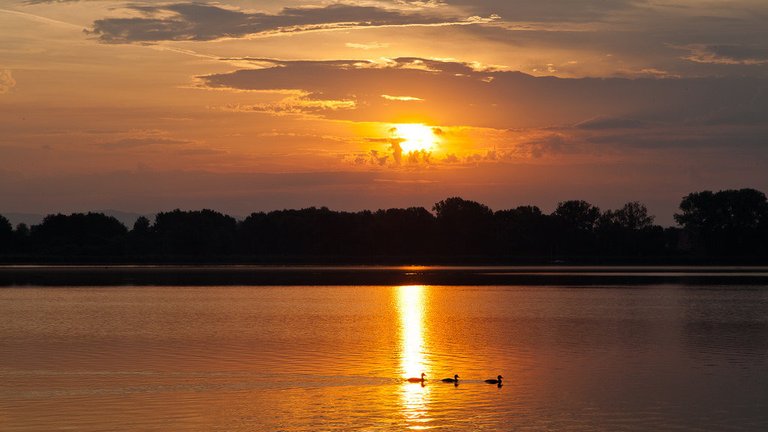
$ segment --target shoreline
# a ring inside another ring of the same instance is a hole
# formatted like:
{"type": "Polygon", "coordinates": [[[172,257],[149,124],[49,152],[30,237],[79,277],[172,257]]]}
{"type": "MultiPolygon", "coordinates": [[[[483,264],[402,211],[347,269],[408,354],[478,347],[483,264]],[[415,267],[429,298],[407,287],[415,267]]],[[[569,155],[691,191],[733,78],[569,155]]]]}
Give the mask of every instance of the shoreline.
{"type": "Polygon", "coordinates": [[[19,286],[122,286],[126,285],[149,286],[153,285],[166,286],[183,285],[200,286],[223,285],[250,285],[254,286],[285,285],[518,285],[575,285],[631,285],[671,283],[697,285],[768,285],[768,267],[764,266],[507,266],[328,266],[308,265],[304,266],[250,265],[1,265],[0,270],[0,287],[19,286]]]}

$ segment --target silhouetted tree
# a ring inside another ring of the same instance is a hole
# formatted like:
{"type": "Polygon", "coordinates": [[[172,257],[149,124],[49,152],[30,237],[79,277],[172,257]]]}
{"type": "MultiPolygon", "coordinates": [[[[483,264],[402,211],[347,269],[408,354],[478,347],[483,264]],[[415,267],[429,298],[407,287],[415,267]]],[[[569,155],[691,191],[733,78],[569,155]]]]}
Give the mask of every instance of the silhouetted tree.
{"type": "Polygon", "coordinates": [[[498,248],[499,253],[507,255],[532,255],[538,257],[551,255],[552,241],[551,221],[550,217],[542,213],[537,206],[520,206],[514,209],[497,211],[494,215],[496,223],[498,248]]]}
{"type": "Polygon", "coordinates": [[[150,226],[151,224],[148,218],[144,216],[140,216],[134,223],[132,231],[137,234],[148,234],[150,231],[150,226]]]}
{"type": "Polygon", "coordinates": [[[18,253],[25,254],[29,252],[30,232],[30,228],[24,223],[18,223],[14,232],[13,251],[18,253]]]}
{"type": "Polygon", "coordinates": [[[600,216],[597,226],[597,232],[600,252],[606,255],[617,257],[660,255],[665,253],[667,241],[662,227],[653,225],[654,216],[649,215],[646,206],[639,202],[635,201],[626,203],[622,208],[615,210],[607,210],[600,216]]]}
{"type": "Polygon", "coordinates": [[[626,203],[621,209],[615,210],[606,210],[599,219],[599,225],[604,226],[608,225],[617,227],[628,230],[637,230],[649,227],[653,225],[654,217],[649,215],[646,206],[639,202],[635,201],[626,203]]]}
{"type": "Polygon", "coordinates": [[[147,217],[137,218],[130,232],[117,219],[98,213],[62,215],[49,215],[38,225],[31,227],[19,223],[14,232],[6,218],[0,216],[0,251],[5,259],[16,260],[22,255],[34,260],[100,260],[121,259],[127,251],[129,259],[138,261],[201,260],[241,261],[247,257],[288,262],[296,260],[385,262],[389,257],[403,261],[440,259],[456,261],[473,257],[495,261],[509,256],[521,260],[561,259],[579,261],[602,259],[620,260],[626,257],[680,257],[693,251],[701,258],[724,256],[754,257],[768,255],[768,202],[764,193],[752,189],[707,191],[688,194],[680,204],[681,212],[674,217],[683,228],[663,228],[653,224],[654,218],[641,202],[629,202],[618,209],[601,212],[598,207],[581,200],[563,201],[549,216],[533,205],[494,212],[484,204],[452,196],[435,204],[432,213],[421,207],[352,212],[332,211],[325,207],[253,213],[240,223],[231,217],[211,210],[163,212],[157,215],[153,225],[147,217]]]}
{"type": "Polygon", "coordinates": [[[558,254],[564,254],[568,255],[577,254],[581,255],[594,253],[596,248],[595,229],[601,214],[599,208],[583,200],[572,200],[559,203],[552,215],[553,221],[553,231],[555,235],[555,246],[553,250],[558,254]]]}
{"type": "Polygon", "coordinates": [[[158,243],[151,228],[151,224],[148,218],[144,216],[140,216],[134,223],[133,227],[128,236],[128,248],[131,254],[138,255],[144,255],[158,252],[158,243]]]}
{"type": "MultiPolygon", "coordinates": [[[[237,227],[237,221],[231,217],[209,209],[194,211],[184,211],[177,209],[170,212],[161,212],[156,215],[152,233],[159,245],[160,253],[172,256],[206,256],[225,255],[233,252],[237,227]]],[[[142,220],[139,224],[139,230],[146,224],[142,220]]]]}
{"type": "Polygon", "coordinates": [[[432,253],[435,249],[434,241],[435,231],[435,216],[423,207],[411,207],[404,209],[395,209],[379,210],[373,213],[370,229],[371,235],[371,248],[378,254],[419,254],[432,253]]]}
{"type": "Polygon", "coordinates": [[[492,210],[486,206],[477,202],[463,199],[458,197],[451,197],[437,203],[432,207],[436,214],[436,218],[438,234],[438,243],[442,246],[445,253],[452,254],[491,254],[494,231],[492,210]]]}
{"type": "Polygon", "coordinates": [[[675,214],[674,218],[686,231],[690,236],[693,248],[699,252],[714,255],[745,255],[758,253],[765,254],[768,240],[768,205],[765,194],[753,189],[742,189],[738,190],[723,190],[715,193],[708,191],[692,193],[683,198],[680,204],[681,213],[675,214]]]}
{"type": "Polygon", "coordinates": [[[338,237],[343,229],[342,222],[338,220],[333,220],[334,216],[329,209],[312,207],[298,210],[287,210],[273,211],[266,214],[262,213],[255,213],[246,218],[241,225],[241,230],[244,234],[243,238],[249,241],[252,253],[276,255],[317,255],[341,245],[342,240],[338,237]]]}
{"type": "Polygon", "coordinates": [[[13,245],[13,233],[12,226],[10,222],[7,218],[0,214],[0,252],[6,252],[10,251],[13,245]]]}
{"type": "Polygon", "coordinates": [[[601,214],[599,208],[583,200],[570,200],[568,201],[560,202],[552,215],[562,223],[566,227],[581,231],[591,231],[595,228],[601,214]]]}
{"type": "Polygon", "coordinates": [[[34,248],[42,254],[59,255],[116,256],[121,255],[124,251],[124,242],[127,231],[126,227],[115,218],[99,213],[89,213],[77,213],[67,215],[59,214],[46,216],[41,224],[32,226],[31,231],[31,240],[34,248]]]}
{"type": "Polygon", "coordinates": [[[268,226],[269,224],[267,214],[263,212],[254,212],[238,224],[238,234],[237,238],[238,252],[251,255],[259,255],[266,254],[269,249],[268,243],[270,235],[268,226]]]}
{"type": "Polygon", "coordinates": [[[19,223],[16,227],[15,232],[18,236],[24,237],[28,237],[30,234],[30,229],[27,224],[23,223],[19,223]]]}
{"type": "Polygon", "coordinates": [[[434,224],[434,216],[423,208],[394,209],[353,213],[332,211],[324,207],[320,208],[311,207],[299,210],[283,210],[266,213],[260,212],[251,214],[239,226],[239,242],[241,251],[246,254],[295,256],[299,255],[352,256],[357,257],[397,253],[401,254],[424,253],[429,250],[434,224]]]}

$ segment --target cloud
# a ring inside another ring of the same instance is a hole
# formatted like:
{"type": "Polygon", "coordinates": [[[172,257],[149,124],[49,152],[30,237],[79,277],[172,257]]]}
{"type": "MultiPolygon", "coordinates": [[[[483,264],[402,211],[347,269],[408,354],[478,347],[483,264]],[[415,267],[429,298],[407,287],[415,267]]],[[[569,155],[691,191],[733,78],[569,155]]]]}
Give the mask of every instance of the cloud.
{"type": "Polygon", "coordinates": [[[421,25],[448,25],[481,23],[491,20],[477,17],[462,18],[427,15],[416,12],[370,6],[336,3],[320,7],[287,7],[274,14],[241,11],[203,3],[177,3],[164,5],[128,5],[127,9],[142,16],[122,18],[108,18],[96,20],[88,33],[96,35],[102,43],[148,43],[162,41],[184,41],[189,40],[202,41],[229,38],[319,30],[421,25]]]}
{"type": "Polygon", "coordinates": [[[8,93],[16,86],[16,82],[12,75],[11,71],[3,68],[0,72],[0,94],[8,93]]]}
{"type": "Polygon", "coordinates": [[[580,160],[628,157],[631,148],[645,156],[645,151],[664,152],[699,148],[746,149],[762,152],[768,137],[768,79],[743,77],[683,78],[574,78],[536,77],[513,71],[499,70],[470,63],[408,57],[373,62],[356,60],[298,61],[271,60],[272,66],[199,77],[202,86],[217,89],[231,89],[238,92],[248,91],[301,92],[303,100],[309,106],[292,105],[292,114],[306,114],[328,119],[360,122],[423,123],[449,134],[442,137],[443,144],[431,153],[406,154],[398,140],[390,136],[371,138],[366,150],[346,157],[346,161],[359,166],[412,169],[447,164],[474,165],[526,160],[549,160],[560,156],[580,160]],[[319,109],[310,104],[329,100],[348,101],[346,109],[319,109]],[[405,95],[421,100],[417,102],[391,101],[381,95],[405,95]],[[459,125],[475,131],[459,138],[455,135],[459,125]]]}
{"type": "Polygon", "coordinates": [[[576,129],[598,130],[607,129],[628,129],[641,128],[647,126],[647,123],[636,119],[618,117],[602,116],[598,116],[596,117],[585,120],[574,125],[576,129]]]}
{"type": "Polygon", "coordinates": [[[346,43],[345,46],[349,48],[353,48],[357,49],[368,50],[386,48],[391,45],[387,43],[375,42],[371,42],[369,43],[346,43]]]}
{"type": "Polygon", "coordinates": [[[692,62],[729,65],[755,65],[768,64],[768,47],[762,46],[751,46],[731,44],[717,45],[694,44],[682,47],[681,48],[689,50],[690,54],[684,58],[692,62]]]}
{"type": "MultiPolygon", "coordinates": [[[[347,109],[323,110],[320,115],[331,119],[401,123],[414,121],[438,125],[461,125],[502,129],[557,127],[587,130],[643,127],[647,125],[711,124],[716,117],[720,122],[739,121],[739,117],[757,119],[753,122],[768,126],[763,120],[768,109],[768,79],[742,77],[702,78],[573,78],[535,77],[518,72],[490,69],[469,63],[407,57],[378,62],[355,60],[313,61],[293,61],[271,60],[271,66],[198,77],[203,87],[244,91],[284,91],[288,89],[302,93],[305,102],[329,100],[348,102],[347,109]],[[401,95],[420,100],[417,104],[394,103],[383,95],[401,95]]],[[[317,109],[310,106],[307,111],[317,113],[317,109]]]]}
{"type": "MultiPolygon", "coordinates": [[[[366,154],[355,156],[355,164],[367,164],[383,166],[387,164],[391,156],[392,161],[389,165],[399,166],[404,162],[403,158],[404,152],[401,146],[405,139],[395,136],[391,136],[386,138],[368,138],[367,141],[371,143],[383,143],[388,145],[388,154],[377,150],[371,150],[366,154]]],[[[394,133],[397,129],[394,128],[390,129],[390,134],[394,133]]]]}
{"type": "Polygon", "coordinates": [[[190,141],[161,137],[134,137],[126,138],[100,143],[99,146],[106,149],[126,149],[150,146],[153,145],[167,145],[186,144],[190,141]]]}
{"type": "Polygon", "coordinates": [[[218,108],[225,111],[240,112],[258,112],[281,116],[284,115],[320,115],[327,111],[355,109],[356,105],[355,100],[336,100],[315,98],[311,98],[307,92],[288,92],[288,96],[278,102],[272,103],[246,104],[231,104],[219,107],[218,108]]]}
{"type": "Polygon", "coordinates": [[[482,15],[489,14],[497,14],[507,21],[577,22],[594,22],[612,13],[630,10],[642,5],[647,2],[640,0],[581,0],[577,1],[569,0],[538,0],[534,1],[526,0],[479,1],[474,0],[443,0],[441,4],[463,8],[469,12],[482,15]]]}
{"type": "MultiPolygon", "coordinates": [[[[56,3],[70,3],[82,1],[84,0],[25,0],[23,3],[31,5],[41,4],[56,3]]],[[[96,1],[94,0],[88,0],[91,1],[96,1]]]]}
{"type": "Polygon", "coordinates": [[[407,96],[396,96],[383,94],[381,97],[387,100],[392,101],[401,101],[405,102],[414,101],[423,101],[423,99],[417,97],[407,96]]]}

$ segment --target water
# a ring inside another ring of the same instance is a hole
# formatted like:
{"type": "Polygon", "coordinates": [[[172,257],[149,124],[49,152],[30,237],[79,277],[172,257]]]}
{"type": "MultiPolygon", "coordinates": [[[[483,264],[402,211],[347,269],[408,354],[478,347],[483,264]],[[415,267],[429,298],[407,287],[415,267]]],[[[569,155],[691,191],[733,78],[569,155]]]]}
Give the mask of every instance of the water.
{"type": "Polygon", "coordinates": [[[40,288],[0,288],[0,431],[105,430],[181,431],[460,430],[529,430],[586,431],[597,430],[768,431],[768,285],[688,285],[670,284],[619,286],[267,286],[172,287],[146,286],[40,288]],[[427,385],[405,383],[402,379],[423,373],[427,373],[427,385]],[[462,377],[458,386],[435,381],[456,373],[462,377]],[[482,382],[499,374],[504,376],[502,388],[482,382]]]}

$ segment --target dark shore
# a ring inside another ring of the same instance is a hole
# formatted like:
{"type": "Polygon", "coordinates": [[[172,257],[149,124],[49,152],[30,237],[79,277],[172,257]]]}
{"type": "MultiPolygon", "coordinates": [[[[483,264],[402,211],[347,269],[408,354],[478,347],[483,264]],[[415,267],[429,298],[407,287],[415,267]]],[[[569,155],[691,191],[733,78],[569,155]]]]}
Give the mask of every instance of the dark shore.
{"type": "Polygon", "coordinates": [[[149,286],[153,285],[172,286],[250,285],[255,286],[278,285],[533,285],[541,286],[554,285],[594,286],[599,285],[640,285],[672,283],[698,285],[745,285],[768,284],[768,267],[708,266],[693,267],[681,266],[474,266],[275,266],[200,265],[130,266],[116,265],[94,266],[53,266],[20,265],[16,266],[0,266],[0,286],[119,286],[126,285],[149,286]]]}

